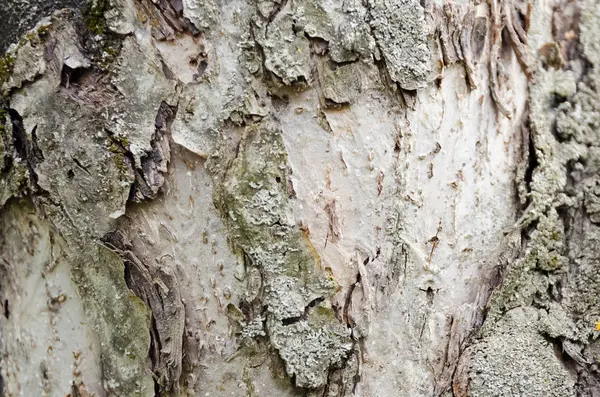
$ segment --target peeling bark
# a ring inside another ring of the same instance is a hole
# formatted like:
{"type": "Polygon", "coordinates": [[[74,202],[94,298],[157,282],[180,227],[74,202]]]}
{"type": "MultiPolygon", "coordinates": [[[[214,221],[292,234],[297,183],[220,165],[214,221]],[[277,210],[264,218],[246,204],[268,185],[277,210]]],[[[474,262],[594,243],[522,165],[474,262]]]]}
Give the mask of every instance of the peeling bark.
{"type": "Polygon", "coordinates": [[[597,2],[491,0],[487,2],[370,1],[282,1],[110,0],[33,2],[39,7],[25,12],[16,0],[1,5],[0,124],[0,396],[99,396],[261,395],[329,397],[368,396],[600,395],[598,370],[597,227],[600,222],[597,136],[600,101],[599,15],[597,2]]]}

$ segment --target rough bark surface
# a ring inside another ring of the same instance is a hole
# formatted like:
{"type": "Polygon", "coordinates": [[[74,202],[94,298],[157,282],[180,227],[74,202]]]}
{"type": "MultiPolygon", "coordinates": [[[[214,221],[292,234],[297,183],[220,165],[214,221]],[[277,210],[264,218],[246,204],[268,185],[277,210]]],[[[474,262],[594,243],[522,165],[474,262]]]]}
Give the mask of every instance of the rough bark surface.
{"type": "Polygon", "coordinates": [[[314,396],[600,396],[599,354],[600,306],[600,249],[600,4],[593,0],[435,2],[411,0],[227,0],[159,0],[13,1],[0,4],[0,206],[0,396],[314,396]]]}

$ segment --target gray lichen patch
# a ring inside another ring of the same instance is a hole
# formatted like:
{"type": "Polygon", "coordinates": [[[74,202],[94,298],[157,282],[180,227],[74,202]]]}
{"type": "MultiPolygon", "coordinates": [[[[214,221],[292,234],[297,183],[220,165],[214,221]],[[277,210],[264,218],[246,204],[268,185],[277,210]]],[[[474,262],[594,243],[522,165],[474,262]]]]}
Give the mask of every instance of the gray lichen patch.
{"type": "Polygon", "coordinates": [[[370,25],[379,48],[386,62],[386,66],[393,81],[397,82],[403,90],[412,90],[423,87],[432,79],[433,65],[433,57],[428,42],[427,24],[425,18],[425,11],[418,0],[402,0],[398,1],[386,0],[370,0],[369,7],[371,18],[370,25]]]}
{"type": "MultiPolygon", "coordinates": [[[[565,243],[565,226],[558,209],[576,205],[576,199],[565,194],[567,183],[567,163],[577,159],[582,152],[580,145],[562,144],[552,134],[552,118],[547,116],[547,109],[554,95],[567,87],[571,87],[572,75],[559,71],[547,73],[541,72],[537,75],[536,94],[530,101],[532,112],[529,120],[535,154],[536,168],[532,169],[523,201],[527,200],[529,204],[518,223],[520,227],[534,226],[527,234],[528,243],[519,259],[509,265],[502,284],[492,295],[492,305],[486,327],[491,325],[500,313],[520,306],[532,304],[534,297],[539,296],[550,299],[548,291],[560,279],[560,275],[565,273],[568,261],[565,243]]],[[[566,88],[566,93],[570,92],[570,88],[566,88]]]]}
{"type": "Polygon", "coordinates": [[[596,340],[598,336],[597,327],[600,317],[600,299],[598,292],[600,285],[600,275],[597,268],[597,264],[599,259],[598,246],[600,242],[600,227],[586,219],[577,219],[575,224],[582,233],[582,237],[571,240],[569,253],[571,258],[568,275],[567,282],[563,291],[564,297],[563,305],[570,314],[582,335],[582,339],[587,341],[588,336],[596,340]]]}
{"type": "MultiPolygon", "coordinates": [[[[19,163],[27,164],[32,191],[40,190],[47,193],[45,200],[61,210],[59,214],[51,210],[50,214],[57,222],[57,226],[66,232],[73,233],[75,229],[98,237],[105,232],[114,218],[123,211],[128,194],[132,176],[128,160],[123,158],[115,158],[106,143],[106,135],[99,106],[105,106],[114,96],[111,91],[94,86],[94,74],[84,69],[89,65],[79,46],[74,26],[61,17],[55,17],[51,27],[45,25],[44,39],[54,43],[50,50],[44,46],[44,41],[39,40],[41,26],[17,50],[11,79],[4,86],[6,90],[21,87],[9,99],[10,130],[4,129],[14,137],[16,155],[11,156],[19,163]],[[77,81],[64,71],[76,69],[83,70],[77,81]]],[[[23,173],[16,166],[14,175],[23,173]]]]}
{"type": "Polygon", "coordinates": [[[497,325],[497,332],[466,351],[470,358],[470,369],[477,372],[470,385],[470,396],[511,396],[515,395],[526,396],[575,396],[575,385],[576,377],[567,370],[556,358],[554,347],[536,330],[540,315],[536,309],[530,308],[518,308],[508,312],[497,325]]]}
{"type": "Polygon", "coordinates": [[[97,7],[101,8],[103,3],[105,3],[105,9],[96,11],[103,14],[102,16],[98,16],[99,18],[103,17],[106,22],[106,27],[112,32],[122,35],[130,34],[135,30],[136,16],[136,11],[133,0],[95,0],[97,7]]]}
{"type": "MultiPolygon", "coordinates": [[[[597,269],[598,258],[597,247],[600,229],[595,223],[594,195],[599,167],[597,140],[598,111],[600,107],[600,60],[595,52],[600,44],[598,28],[600,17],[596,3],[589,1],[574,6],[581,15],[580,24],[583,53],[569,53],[573,58],[557,64],[549,64],[547,51],[540,51],[535,77],[536,84],[530,86],[530,110],[527,127],[531,135],[530,168],[526,184],[528,206],[518,223],[523,227],[522,235],[525,242],[521,256],[505,270],[504,281],[492,295],[488,316],[478,339],[468,350],[472,395],[507,395],[505,389],[523,396],[570,395],[582,392],[593,394],[599,390],[592,380],[598,374],[592,365],[600,307],[597,292],[600,287],[597,269]],[[527,379],[517,373],[528,373],[527,379]]],[[[557,32],[569,25],[569,21],[561,21],[573,13],[566,5],[556,11],[557,32]]],[[[561,51],[566,52],[564,38],[560,34],[556,38],[561,51]]],[[[536,43],[544,49],[549,46],[545,43],[536,43]]]]}
{"type": "Polygon", "coordinates": [[[309,41],[301,32],[297,33],[294,29],[294,20],[290,4],[288,4],[276,15],[272,22],[268,23],[264,21],[257,20],[255,30],[255,38],[262,48],[264,53],[264,64],[267,70],[273,73],[287,85],[300,82],[308,82],[310,79],[310,50],[309,41]]]}
{"type": "Polygon", "coordinates": [[[48,49],[35,40],[29,40],[18,48],[14,69],[7,88],[14,88],[26,82],[26,86],[11,96],[10,105],[22,126],[22,133],[31,148],[36,147],[38,157],[32,165],[36,187],[48,194],[46,198],[55,209],[52,213],[58,227],[65,233],[73,233],[73,229],[98,239],[115,226],[115,219],[123,214],[136,174],[136,198],[154,197],[162,184],[162,173],[166,172],[169,149],[163,136],[175,112],[164,101],[176,104],[175,83],[165,77],[154,49],[149,42],[126,38],[118,61],[107,70],[101,70],[92,65],[78,41],[78,33],[68,19],[55,17],[51,28],[47,28],[46,40],[53,45],[48,49]],[[16,68],[21,62],[41,65],[30,70],[40,70],[33,75],[25,68],[16,68]],[[134,72],[136,67],[144,67],[145,73],[134,72]],[[113,86],[106,82],[111,75],[113,86]],[[36,47],[43,47],[40,51],[32,52],[36,47]],[[147,161],[150,154],[155,161],[147,161]]]}
{"type": "Polygon", "coordinates": [[[230,234],[231,243],[243,250],[250,259],[252,267],[257,268],[262,276],[267,319],[267,332],[271,342],[285,362],[288,374],[295,377],[297,387],[319,388],[326,383],[328,368],[340,365],[352,347],[348,331],[334,316],[320,316],[319,313],[329,313],[332,309],[327,309],[328,299],[335,291],[336,283],[321,272],[319,257],[294,223],[287,184],[288,174],[287,156],[279,129],[273,121],[265,120],[245,128],[234,158],[227,154],[226,149],[211,158],[209,166],[221,187],[215,193],[215,205],[219,207],[230,234]]]}
{"type": "Polygon", "coordinates": [[[332,60],[339,63],[355,61],[361,59],[372,60],[373,53],[377,52],[375,42],[368,23],[369,15],[365,6],[356,0],[341,4],[305,0],[286,3],[277,8],[267,11],[262,8],[266,2],[259,3],[258,10],[264,16],[265,20],[258,17],[254,20],[254,35],[257,43],[262,47],[264,54],[264,63],[267,70],[273,73],[287,85],[310,82],[311,54],[311,41],[315,46],[314,52],[323,56],[328,50],[332,60]]]}
{"type": "Polygon", "coordinates": [[[198,30],[203,31],[209,30],[215,26],[218,20],[219,14],[218,3],[213,0],[184,0],[179,2],[183,9],[183,16],[192,22],[198,30]]]}
{"type": "Polygon", "coordinates": [[[330,56],[333,61],[338,63],[354,61],[360,59],[366,59],[379,58],[379,54],[377,49],[375,40],[371,33],[371,29],[368,23],[369,17],[367,8],[360,2],[355,0],[346,3],[344,17],[339,19],[334,35],[330,43],[330,56]]]}
{"type": "MultiPolygon", "coordinates": [[[[310,320],[301,320],[293,324],[284,326],[271,319],[268,325],[270,340],[284,361],[288,375],[295,376],[296,385],[301,387],[316,388],[326,385],[330,368],[341,365],[347,357],[352,348],[352,343],[349,339],[347,330],[332,317],[313,324],[310,320]]],[[[316,306],[316,311],[321,306],[316,306]]]]}
{"type": "Polygon", "coordinates": [[[310,38],[319,38],[329,42],[332,38],[334,33],[334,24],[332,20],[333,15],[333,11],[328,3],[314,0],[306,0],[304,1],[294,2],[295,14],[294,16],[296,29],[304,31],[310,38]]]}

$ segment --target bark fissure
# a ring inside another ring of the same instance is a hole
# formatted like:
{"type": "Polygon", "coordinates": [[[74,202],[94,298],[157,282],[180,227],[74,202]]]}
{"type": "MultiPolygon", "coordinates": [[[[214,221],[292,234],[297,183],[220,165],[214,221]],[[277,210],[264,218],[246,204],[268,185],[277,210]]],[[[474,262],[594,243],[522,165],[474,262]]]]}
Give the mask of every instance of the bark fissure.
{"type": "MultiPolygon", "coordinates": [[[[92,2],[85,13],[59,12],[30,32],[0,60],[0,81],[5,98],[0,113],[0,208],[19,233],[50,227],[58,241],[22,244],[17,238],[0,236],[2,246],[30,246],[30,257],[12,252],[16,268],[33,261],[36,250],[64,245],[65,255],[44,254],[53,262],[64,260],[77,291],[66,302],[83,306],[98,344],[83,354],[97,361],[80,365],[98,369],[94,394],[142,396],[245,392],[249,396],[268,394],[344,397],[373,394],[454,396],[581,394],[598,389],[596,316],[600,316],[595,295],[600,192],[596,113],[600,102],[594,1],[558,2],[550,22],[538,1],[489,0],[488,4],[437,4],[415,0],[379,0],[335,2],[281,1],[105,0],[92,2]],[[23,212],[12,197],[29,196],[36,206],[30,227],[17,219],[23,212]],[[531,89],[520,140],[512,132],[523,112],[526,78],[531,89]],[[531,376],[525,379],[512,371],[516,365],[531,376]],[[521,158],[516,177],[509,175],[521,158]],[[510,189],[516,178],[518,197],[510,189]]],[[[57,393],[64,380],[42,353],[40,385],[23,384],[23,391],[57,393]]],[[[27,378],[9,365],[27,363],[19,354],[0,360],[0,391],[19,389],[27,378]]],[[[24,307],[12,291],[0,306],[0,329],[14,331],[24,307]]],[[[76,355],[73,374],[64,393],[86,395],[76,355]]],[[[48,303],[54,322],[68,315],[57,298],[48,303]]],[[[30,353],[12,342],[27,339],[15,332],[6,351],[30,353]]],[[[82,342],[66,341],[64,350],[82,342]]],[[[16,282],[31,282],[29,274],[16,282]]]]}

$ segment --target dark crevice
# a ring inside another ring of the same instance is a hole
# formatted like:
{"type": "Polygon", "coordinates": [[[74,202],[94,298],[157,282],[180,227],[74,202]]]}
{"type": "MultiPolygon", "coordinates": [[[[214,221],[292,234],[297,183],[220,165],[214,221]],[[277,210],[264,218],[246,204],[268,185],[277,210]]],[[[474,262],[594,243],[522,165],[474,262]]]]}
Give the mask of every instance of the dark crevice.
{"type": "Polygon", "coordinates": [[[170,143],[169,139],[170,129],[178,110],[178,106],[171,106],[164,101],[160,104],[155,121],[155,130],[151,142],[151,150],[141,157],[141,169],[135,169],[135,181],[131,191],[130,200],[137,202],[143,201],[145,199],[152,199],[156,197],[164,182],[163,174],[170,161],[170,143]]]}
{"type": "Polygon", "coordinates": [[[319,297],[317,298],[316,298],[310,302],[305,310],[305,313],[308,314],[308,309],[316,307],[319,304],[323,302],[324,302],[325,298],[323,297],[319,297]]]}
{"type": "MultiPolygon", "coordinates": [[[[361,276],[359,271],[356,276],[356,281],[350,285],[349,289],[346,295],[342,315],[342,320],[350,330],[354,326],[351,322],[349,316],[349,309],[351,304],[352,298],[353,293],[355,289],[361,282],[361,276]]],[[[367,260],[368,262],[368,257],[367,260]]]]}
{"type": "Polygon", "coordinates": [[[29,158],[29,144],[26,133],[23,123],[23,119],[16,110],[12,109],[8,109],[12,125],[13,131],[13,144],[20,158],[26,162],[29,158]]]}
{"type": "Polygon", "coordinates": [[[471,35],[470,44],[472,49],[473,59],[476,64],[480,62],[486,43],[486,39],[488,32],[487,22],[487,18],[483,17],[477,17],[473,26],[471,35]]]}
{"type": "Polygon", "coordinates": [[[49,372],[45,361],[42,361],[40,365],[40,370],[43,380],[45,381],[49,380],[49,372]]]}
{"type": "Polygon", "coordinates": [[[286,326],[294,324],[300,321],[306,321],[310,312],[310,309],[315,307],[319,304],[323,302],[325,299],[324,297],[319,297],[314,299],[305,307],[305,311],[302,315],[283,319],[282,324],[286,326]]]}
{"type": "Polygon", "coordinates": [[[502,40],[500,54],[501,59],[508,63],[512,59],[513,53],[513,49],[511,43],[512,41],[507,30],[508,29],[503,29],[501,35],[502,33],[502,40]]]}
{"type": "Polygon", "coordinates": [[[525,249],[530,240],[530,236],[533,231],[536,230],[539,223],[539,219],[535,218],[537,219],[533,219],[530,223],[525,226],[524,225],[521,232],[522,242],[522,252],[525,252],[525,249]]]}
{"type": "Polygon", "coordinates": [[[41,162],[45,159],[42,152],[39,147],[38,143],[37,130],[37,123],[33,128],[31,134],[31,140],[32,152],[34,157],[36,161],[36,163],[41,162]]]}
{"type": "Polygon", "coordinates": [[[78,167],[91,176],[91,174],[87,168],[77,159],[78,158],[72,157],[72,159],[78,167]]]}
{"type": "MultiPolygon", "coordinates": [[[[0,139],[4,147],[6,148],[11,146],[12,137],[7,136],[6,131],[7,133],[6,126],[9,120],[8,119],[9,115],[7,111],[8,107],[4,102],[0,100],[0,139]]],[[[9,152],[5,151],[3,154],[4,158],[4,165],[0,173],[6,173],[12,168],[13,164],[13,159],[9,152]]]]}
{"type": "MultiPolygon", "coordinates": [[[[353,377],[354,384],[353,385],[352,392],[355,396],[356,395],[358,386],[361,380],[361,377],[360,372],[357,372],[353,377]]],[[[360,357],[356,359],[360,360],[360,357]]]]}
{"type": "MultiPolygon", "coordinates": [[[[566,165],[566,174],[567,180],[566,182],[565,191],[568,195],[573,197],[577,196],[577,184],[581,181],[582,177],[581,172],[577,168],[578,161],[574,160],[569,160],[566,165]]],[[[583,159],[580,165],[583,165],[585,161],[583,159]]]]}
{"type": "Polygon", "coordinates": [[[576,377],[578,370],[579,366],[577,362],[571,357],[567,353],[563,347],[563,338],[553,338],[546,334],[541,334],[548,344],[552,346],[555,354],[557,358],[563,366],[567,370],[576,377]]]}
{"type": "Polygon", "coordinates": [[[204,75],[205,72],[208,67],[208,63],[207,60],[200,60],[198,63],[197,69],[197,73],[194,74],[194,79],[197,79],[204,75]]]}
{"type": "MultiPolygon", "coordinates": [[[[312,37],[305,33],[304,36],[309,40],[311,53],[320,56],[326,55],[329,51],[329,42],[319,37],[312,37]]],[[[341,66],[341,62],[337,64],[341,66]]]]}
{"type": "Polygon", "coordinates": [[[306,319],[303,314],[300,316],[292,317],[283,319],[282,322],[282,324],[286,326],[294,324],[298,322],[306,319]]]}
{"type": "Polygon", "coordinates": [[[287,6],[288,0],[282,0],[281,2],[277,3],[275,3],[275,7],[274,8],[269,15],[267,19],[267,30],[269,25],[273,22],[277,15],[287,6]]]}
{"type": "Polygon", "coordinates": [[[558,280],[554,283],[549,285],[548,290],[549,288],[548,294],[551,298],[555,300],[556,302],[561,303],[563,298],[562,291],[562,280],[558,280]]]}
{"type": "MultiPolygon", "coordinates": [[[[133,168],[135,163],[135,158],[133,154],[129,149],[128,145],[125,144],[122,139],[116,136],[109,130],[105,128],[105,132],[108,137],[109,142],[111,147],[111,152],[116,155],[121,155],[125,159],[127,159],[127,166],[133,168]]],[[[134,201],[133,199],[135,192],[135,184],[131,184],[128,201],[134,201]]]]}
{"type": "Polygon", "coordinates": [[[331,382],[332,373],[334,370],[330,368],[327,375],[327,381],[323,390],[323,393],[320,395],[323,397],[329,396],[329,392],[330,386],[329,386],[331,382]]]}
{"type": "Polygon", "coordinates": [[[324,102],[326,110],[340,110],[349,108],[350,104],[349,102],[337,102],[332,100],[328,98],[325,98],[324,102]]]}
{"type": "Polygon", "coordinates": [[[4,174],[9,172],[12,168],[14,165],[14,161],[12,157],[7,153],[6,152],[4,159],[4,166],[0,172],[0,173],[4,174]]]}
{"type": "Polygon", "coordinates": [[[73,85],[79,85],[82,81],[90,72],[90,70],[86,68],[79,68],[73,69],[64,64],[61,73],[61,86],[68,89],[73,85]]]}
{"type": "MultiPolygon", "coordinates": [[[[35,171],[35,166],[39,157],[44,158],[38,147],[37,151],[40,151],[36,157],[35,149],[28,139],[22,117],[20,115],[15,109],[9,108],[8,111],[12,126],[13,140],[12,144],[21,160],[25,161],[28,169],[31,186],[37,193],[43,194],[44,192],[38,184],[38,177],[35,171]]],[[[37,129],[37,124],[33,130],[34,137],[37,129]]],[[[35,144],[37,148],[37,141],[35,144]]]]}
{"type": "Polygon", "coordinates": [[[278,227],[283,227],[283,224],[282,224],[280,219],[276,220],[278,221],[273,222],[270,226],[271,227],[280,226],[278,227]]]}
{"type": "MultiPolygon", "coordinates": [[[[557,109],[562,104],[568,101],[568,97],[562,94],[556,93],[558,92],[553,92],[551,96],[551,97],[549,105],[552,109],[557,109]]],[[[556,127],[552,128],[553,132],[555,132],[555,128],[556,127]]]]}
{"type": "Polygon", "coordinates": [[[433,305],[433,301],[435,296],[435,291],[430,287],[429,286],[425,292],[427,292],[426,293],[428,305],[431,306],[433,305]]]}
{"type": "Polygon", "coordinates": [[[177,79],[175,75],[164,61],[162,59],[160,60],[163,73],[166,79],[173,81],[177,81],[177,79]]]}
{"type": "MultiPolygon", "coordinates": [[[[528,161],[525,172],[524,179],[525,185],[526,183],[527,193],[531,193],[531,184],[533,176],[535,169],[539,166],[539,162],[537,156],[533,139],[531,134],[528,134],[528,140],[527,144],[528,150],[528,161]]],[[[527,196],[525,203],[525,208],[531,204],[531,197],[527,196]]]]}
{"type": "Polygon", "coordinates": [[[6,298],[3,303],[3,314],[6,319],[9,319],[10,315],[9,302],[6,298]]]}
{"type": "MultiPolygon", "coordinates": [[[[567,234],[567,232],[571,230],[571,226],[572,224],[573,218],[571,214],[570,207],[566,205],[561,205],[556,208],[556,210],[563,224],[565,232],[565,237],[567,234]]],[[[564,242],[566,246],[566,250],[568,251],[568,237],[567,239],[566,237],[564,242]]]]}

